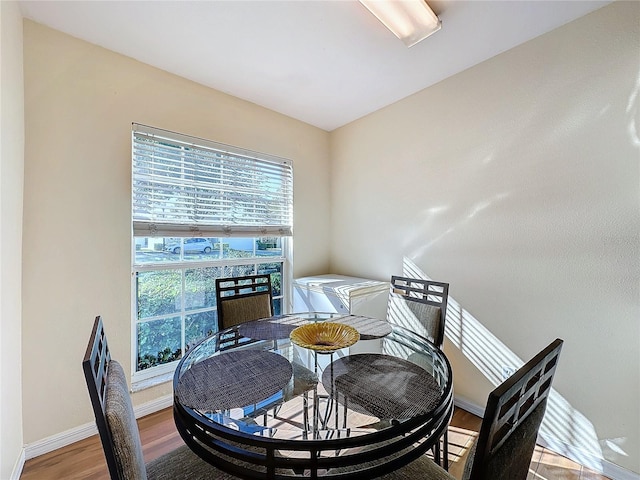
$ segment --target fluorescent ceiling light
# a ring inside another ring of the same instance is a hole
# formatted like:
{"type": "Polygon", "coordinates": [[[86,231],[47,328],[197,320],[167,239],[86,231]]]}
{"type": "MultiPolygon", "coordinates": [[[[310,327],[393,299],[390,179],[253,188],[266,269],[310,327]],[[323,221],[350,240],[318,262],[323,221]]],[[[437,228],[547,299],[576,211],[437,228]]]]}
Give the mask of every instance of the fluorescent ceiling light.
{"type": "Polygon", "coordinates": [[[360,0],[361,3],[373,14],[392,32],[400,39],[404,42],[407,47],[410,47],[437,31],[441,28],[441,22],[424,0],[360,0]]]}

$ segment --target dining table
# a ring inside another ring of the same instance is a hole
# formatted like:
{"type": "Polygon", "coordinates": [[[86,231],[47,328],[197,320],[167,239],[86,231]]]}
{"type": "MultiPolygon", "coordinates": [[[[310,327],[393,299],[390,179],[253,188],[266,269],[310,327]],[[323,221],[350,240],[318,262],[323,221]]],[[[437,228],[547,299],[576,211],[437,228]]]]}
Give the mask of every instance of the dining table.
{"type": "Polygon", "coordinates": [[[435,461],[447,468],[446,432],[453,413],[452,368],[444,352],[427,339],[401,326],[370,317],[320,312],[304,312],[277,316],[244,323],[211,335],[185,352],[176,369],[173,381],[174,398],[173,413],[177,429],[187,445],[204,460],[239,478],[254,479],[328,478],[333,479],[371,479],[401,468],[424,454],[431,454],[435,461]],[[310,343],[300,334],[329,328],[349,341],[310,343]]]}

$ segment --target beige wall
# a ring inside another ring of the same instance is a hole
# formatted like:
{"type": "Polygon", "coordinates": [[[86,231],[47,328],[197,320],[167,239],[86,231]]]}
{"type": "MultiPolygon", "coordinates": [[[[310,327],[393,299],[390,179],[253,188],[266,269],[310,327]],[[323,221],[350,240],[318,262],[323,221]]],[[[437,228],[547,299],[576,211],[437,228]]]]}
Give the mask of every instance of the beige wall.
{"type": "Polygon", "coordinates": [[[556,425],[545,429],[545,440],[607,467],[598,457],[640,473],[640,237],[639,195],[640,125],[640,2],[618,2],[498,56],[332,133],[332,271],[383,279],[397,273],[421,274],[449,283],[453,301],[449,312],[446,351],[453,363],[456,395],[476,405],[484,406],[489,390],[501,380],[501,365],[528,359],[557,336],[566,341],[555,383],[557,390],[549,412],[556,425]]]}
{"type": "Polygon", "coordinates": [[[0,446],[0,478],[9,479],[19,471],[23,444],[22,406],[21,345],[22,212],[24,153],[24,120],[22,19],[16,2],[3,0],[0,4],[0,217],[0,446]]]}
{"type": "MultiPolygon", "coordinates": [[[[328,133],[25,20],[25,175],[23,287],[23,375],[24,441],[28,444],[90,422],[92,417],[80,367],[93,315],[104,315],[114,356],[130,367],[130,123],[139,122],[293,159],[295,178],[295,276],[329,271],[329,244],[333,271],[387,280],[392,273],[422,274],[452,283],[446,349],[454,368],[458,397],[483,406],[488,392],[499,380],[501,365],[528,358],[557,335],[566,341],[555,385],[559,393],[549,407],[561,428],[545,430],[547,441],[606,460],[640,472],[639,288],[640,283],[638,131],[639,26],[639,3],[617,3],[519,47],[334,132],[328,133]]],[[[3,300],[19,286],[5,287],[6,233],[5,198],[5,108],[2,104],[1,212],[2,312],[2,458],[16,459],[16,452],[5,453],[5,427],[20,426],[6,418],[5,378],[6,338],[17,334],[5,326],[7,310],[3,300]]],[[[136,405],[171,391],[167,385],[134,394],[136,405]]],[[[5,5],[2,1],[2,101],[5,97],[5,5]]]]}
{"type": "MultiPolygon", "coordinates": [[[[113,355],[130,370],[131,320],[130,130],[133,121],[292,159],[294,163],[295,187],[294,236],[295,276],[327,270],[329,255],[329,208],[328,133],[295,120],[169,74],[26,20],[24,21],[26,146],[25,155],[23,351],[24,367],[24,438],[30,443],[93,421],[80,365],[94,316],[103,315],[113,355]]],[[[171,392],[171,384],[134,394],[135,405],[171,392]]]]}

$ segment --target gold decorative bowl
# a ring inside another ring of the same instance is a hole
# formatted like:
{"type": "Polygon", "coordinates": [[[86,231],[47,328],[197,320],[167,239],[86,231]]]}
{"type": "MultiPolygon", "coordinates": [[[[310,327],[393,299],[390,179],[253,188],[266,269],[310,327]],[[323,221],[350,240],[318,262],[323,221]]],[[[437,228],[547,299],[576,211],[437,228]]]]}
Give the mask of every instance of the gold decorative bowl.
{"type": "Polygon", "coordinates": [[[348,347],[354,344],[359,340],[360,336],[357,330],[350,326],[339,323],[329,322],[320,322],[316,323],[312,323],[297,327],[290,334],[290,338],[293,343],[301,347],[313,350],[322,353],[326,353],[348,347]]]}

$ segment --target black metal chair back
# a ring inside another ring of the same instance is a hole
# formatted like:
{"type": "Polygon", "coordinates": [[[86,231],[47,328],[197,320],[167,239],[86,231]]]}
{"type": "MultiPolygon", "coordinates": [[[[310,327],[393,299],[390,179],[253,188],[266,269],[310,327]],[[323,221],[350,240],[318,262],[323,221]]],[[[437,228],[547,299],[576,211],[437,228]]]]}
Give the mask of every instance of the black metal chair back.
{"type": "Polygon", "coordinates": [[[95,417],[98,430],[111,479],[116,480],[120,479],[117,467],[112,438],[107,423],[105,408],[105,403],[108,369],[111,358],[101,316],[96,316],[82,365],[95,417]]]}
{"type": "Polygon", "coordinates": [[[223,278],[216,279],[216,295],[218,318],[218,326],[220,331],[245,322],[273,316],[271,277],[268,273],[248,276],[223,278]]]}
{"type": "Polygon", "coordinates": [[[544,415],[547,401],[563,343],[562,339],[556,339],[489,394],[486,408],[476,445],[468,480],[526,480],[531,459],[536,443],[538,431],[544,415]]]}
{"type": "MultiPolygon", "coordinates": [[[[423,319],[428,323],[424,325],[427,329],[430,336],[436,346],[441,347],[444,341],[446,312],[447,308],[449,284],[430,280],[396,276],[391,276],[391,288],[390,309],[393,309],[393,303],[394,295],[398,295],[404,301],[415,302],[419,304],[426,305],[439,309],[439,317],[432,322],[431,319],[423,319]]],[[[425,312],[429,315],[434,312],[425,312]]],[[[393,322],[393,317],[388,319],[393,322]]]]}

